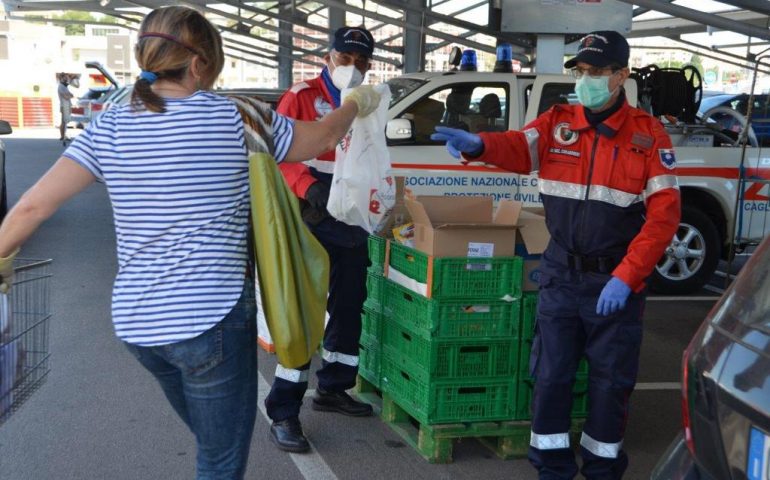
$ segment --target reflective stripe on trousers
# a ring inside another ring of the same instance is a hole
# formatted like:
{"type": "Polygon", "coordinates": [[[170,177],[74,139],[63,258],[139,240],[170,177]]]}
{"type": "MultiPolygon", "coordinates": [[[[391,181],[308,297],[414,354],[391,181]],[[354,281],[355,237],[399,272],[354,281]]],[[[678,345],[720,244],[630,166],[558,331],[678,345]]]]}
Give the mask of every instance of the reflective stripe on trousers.
{"type": "Polygon", "coordinates": [[[275,376],[276,378],[280,378],[293,383],[307,383],[309,370],[299,370],[286,368],[279,364],[276,365],[275,376]]]}
{"type": "Polygon", "coordinates": [[[542,450],[564,449],[569,447],[570,444],[569,439],[569,432],[550,434],[538,434],[532,431],[531,436],[530,446],[542,450]]]}
{"type": "Polygon", "coordinates": [[[584,432],[583,431],[580,442],[581,446],[590,452],[599,457],[613,459],[617,458],[622,447],[623,441],[621,441],[614,443],[605,443],[594,439],[584,432]]]}
{"type": "Polygon", "coordinates": [[[350,355],[337,352],[331,352],[324,350],[322,359],[329,363],[340,363],[352,367],[357,367],[359,364],[359,357],[356,355],[350,355]]]}

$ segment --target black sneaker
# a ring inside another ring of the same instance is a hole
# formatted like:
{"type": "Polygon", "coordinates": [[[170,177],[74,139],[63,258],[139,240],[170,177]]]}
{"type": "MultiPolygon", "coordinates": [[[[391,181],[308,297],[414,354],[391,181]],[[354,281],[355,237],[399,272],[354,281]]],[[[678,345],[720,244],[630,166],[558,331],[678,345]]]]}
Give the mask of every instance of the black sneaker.
{"type": "Polygon", "coordinates": [[[350,416],[358,417],[369,416],[373,414],[372,406],[366,403],[360,402],[355,400],[344,391],[338,392],[326,392],[320,389],[317,389],[311,405],[314,410],[335,412],[350,416]]]}
{"type": "Polygon", "coordinates": [[[310,450],[310,446],[303,432],[299,419],[295,416],[284,420],[272,423],[270,430],[270,439],[281,450],[296,453],[303,453],[310,450]]]}

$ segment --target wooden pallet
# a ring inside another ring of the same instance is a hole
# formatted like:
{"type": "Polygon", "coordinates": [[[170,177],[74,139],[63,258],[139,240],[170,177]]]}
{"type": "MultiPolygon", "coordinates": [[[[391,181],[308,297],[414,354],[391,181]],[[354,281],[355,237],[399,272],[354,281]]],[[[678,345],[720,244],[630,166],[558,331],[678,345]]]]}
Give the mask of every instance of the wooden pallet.
{"type": "Polygon", "coordinates": [[[353,391],[354,395],[360,400],[369,404],[377,408],[381,408],[382,402],[382,392],[378,387],[368,380],[360,375],[357,375],[356,384],[353,391]]]}
{"type": "MultiPolygon", "coordinates": [[[[529,449],[531,423],[526,421],[481,422],[429,425],[420,424],[395,402],[390,395],[385,392],[382,396],[382,406],[381,419],[386,423],[424,458],[431,463],[451,463],[454,440],[466,438],[476,438],[499,457],[503,459],[525,458],[529,449]]],[[[574,438],[582,429],[583,420],[573,420],[571,434],[574,438]]]]}

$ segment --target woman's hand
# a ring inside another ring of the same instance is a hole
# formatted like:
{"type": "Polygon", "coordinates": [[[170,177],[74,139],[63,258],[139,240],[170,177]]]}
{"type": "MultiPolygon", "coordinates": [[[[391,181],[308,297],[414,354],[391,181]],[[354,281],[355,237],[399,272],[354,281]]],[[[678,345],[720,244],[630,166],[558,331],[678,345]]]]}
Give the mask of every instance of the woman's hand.
{"type": "Polygon", "coordinates": [[[19,251],[18,248],[6,257],[0,257],[0,293],[7,293],[12,284],[14,272],[13,262],[19,251]]]}

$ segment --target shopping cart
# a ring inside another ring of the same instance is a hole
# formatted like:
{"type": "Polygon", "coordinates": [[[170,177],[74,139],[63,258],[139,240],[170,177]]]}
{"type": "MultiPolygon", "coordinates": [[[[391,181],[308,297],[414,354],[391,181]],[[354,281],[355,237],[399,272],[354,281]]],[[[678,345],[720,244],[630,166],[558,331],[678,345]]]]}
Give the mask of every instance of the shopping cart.
{"type": "Polygon", "coordinates": [[[51,285],[50,260],[16,259],[13,285],[8,294],[0,294],[0,426],[43,384],[49,371],[49,332],[51,285]]]}

